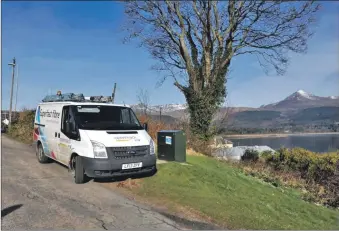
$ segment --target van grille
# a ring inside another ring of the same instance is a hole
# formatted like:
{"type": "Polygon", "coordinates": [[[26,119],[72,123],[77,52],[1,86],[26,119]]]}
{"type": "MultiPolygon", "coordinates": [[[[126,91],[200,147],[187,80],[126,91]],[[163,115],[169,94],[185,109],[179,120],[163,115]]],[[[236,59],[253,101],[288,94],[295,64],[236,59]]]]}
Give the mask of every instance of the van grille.
{"type": "Polygon", "coordinates": [[[109,147],[107,148],[107,152],[111,154],[115,159],[121,159],[137,157],[141,157],[146,155],[149,154],[149,145],[147,145],[145,146],[124,147],[109,147]]]}

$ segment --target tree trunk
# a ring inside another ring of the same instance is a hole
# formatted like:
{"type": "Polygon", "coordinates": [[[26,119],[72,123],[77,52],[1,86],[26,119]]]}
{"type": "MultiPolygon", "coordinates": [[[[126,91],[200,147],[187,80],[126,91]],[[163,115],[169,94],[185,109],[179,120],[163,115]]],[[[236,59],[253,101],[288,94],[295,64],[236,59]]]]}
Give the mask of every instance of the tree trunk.
{"type": "Polygon", "coordinates": [[[190,118],[190,128],[193,135],[197,138],[204,140],[208,140],[211,136],[210,131],[210,125],[212,121],[214,113],[216,112],[216,108],[207,107],[205,106],[208,99],[208,97],[200,96],[201,97],[197,96],[198,97],[191,97],[190,99],[186,98],[187,101],[189,106],[190,118]]]}
{"type": "Polygon", "coordinates": [[[200,89],[197,91],[191,87],[185,89],[184,94],[187,102],[190,115],[190,128],[193,135],[200,139],[205,140],[209,140],[212,134],[210,130],[210,126],[214,115],[218,110],[226,95],[226,86],[225,88],[226,79],[227,67],[218,73],[217,77],[213,78],[212,77],[213,81],[211,81],[209,86],[205,86],[202,90],[200,89]]]}

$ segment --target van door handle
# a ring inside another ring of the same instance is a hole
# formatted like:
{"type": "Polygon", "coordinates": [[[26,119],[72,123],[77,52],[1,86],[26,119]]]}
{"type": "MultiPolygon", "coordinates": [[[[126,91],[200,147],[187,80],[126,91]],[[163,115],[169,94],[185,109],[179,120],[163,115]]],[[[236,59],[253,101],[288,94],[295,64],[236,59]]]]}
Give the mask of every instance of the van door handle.
{"type": "Polygon", "coordinates": [[[60,133],[58,133],[58,138],[60,138],[60,133]]]}
{"type": "Polygon", "coordinates": [[[57,132],[55,132],[55,137],[57,137],[57,132]]]}

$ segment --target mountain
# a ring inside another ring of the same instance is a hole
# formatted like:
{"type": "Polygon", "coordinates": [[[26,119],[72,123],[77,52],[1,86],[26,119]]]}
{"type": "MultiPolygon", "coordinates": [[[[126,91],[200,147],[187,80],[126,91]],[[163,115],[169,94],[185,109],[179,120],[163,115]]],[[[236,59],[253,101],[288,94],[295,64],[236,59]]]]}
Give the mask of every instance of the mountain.
{"type": "Polygon", "coordinates": [[[303,90],[298,90],[298,91],[290,95],[281,101],[271,104],[261,106],[260,109],[277,110],[282,111],[297,110],[314,107],[333,106],[339,106],[339,97],[335,96],[326,97],[322,97],[311,94],[303,90]]]}
{"type": "Polygon", "coordinates": [[[323,97],[314,95],[303,90],[298,90],[279,102],[261,106],[257,109],[238,112],[233,114],[228,121],[228,127],[235,128],[235,131],[239,131],[239,129],[248,129],[255,132],[266,131],[269,129],[276,132],[293,131],[303,132],[304,131],[335,131],[339,129],[338,125],[339,119],[339,97],[335,96],[323,97]],[[337,125],[337,129],[333,127],[337,125]]]}
{"type": "MultiPolygon", "coordinates": [[[[314,95],[303,90],[299,90],[289,95],[284,99],[278,102],[266,105],[263,105],[258,108],[242,107],[224,107],[220,109],[220,113],[234,113],[242,111],[261,110],[286,111],[292,111],[315,107],[325,107],[323,106],[334,107],[339,106],[339,96],[333,96],[323,97],[314,95]]],[[[188,110],[187,104],[166,104],[162,105],[157,105],[149,106],[148,109],[149,113],[154,114],[160,114],[161,109],[162,114],[172,116],[178,118],[188,113],[187,108],[188,110]]],[[[132,105],[132,108],[137,111],[141,111],[143,107],[139,105],[132,105]]]]}
{"type": "MultiPolygon", "coordinates": [[[[283,131],[287,130],[292,131],[303,131],[307,129],[311,131],[319,130],[324,131],[335,124],[339,123],[339,96],[320,97],[302,90],[298,90],[282,100],[278,102],[262,106],[258,108],[242,107],[221,107],[214,117],[214,123],[222,123],[221,127],[225,127],[235,129],[251,129],[255,132],[261,131],[267,129],[283,131]],[[228,122],[225,123],[225,117],[228,122]]],[[[161,107],[162,121],[168,123],[173,123],[188,118],[188,109],[186,104],[166,104],[160,105],[150,106],[148,112],[155,120],[160,119],[160,109],[161,107]]],[[[138,112],[143,109],[138,104],[131,107],[138,112]]]]}

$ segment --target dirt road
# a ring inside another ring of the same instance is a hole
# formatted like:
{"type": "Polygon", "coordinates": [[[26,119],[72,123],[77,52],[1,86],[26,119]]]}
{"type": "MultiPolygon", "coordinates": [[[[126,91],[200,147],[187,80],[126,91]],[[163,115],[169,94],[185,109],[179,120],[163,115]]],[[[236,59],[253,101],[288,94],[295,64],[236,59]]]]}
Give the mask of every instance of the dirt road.
{"type": "Polygon", "coordinates": [[[33,148],[2,136],[2,161],[1,165],[2,177],[2,230],[23,229],[133,229],[179,229],[178,225],[173,221],[153,211],[123,197],[101,186],[97,183],[91,182],[81,185],[74,184],[71,176],[67,169],[55,163],[47,164],[43,165],[38,163],[33,148]]]}

